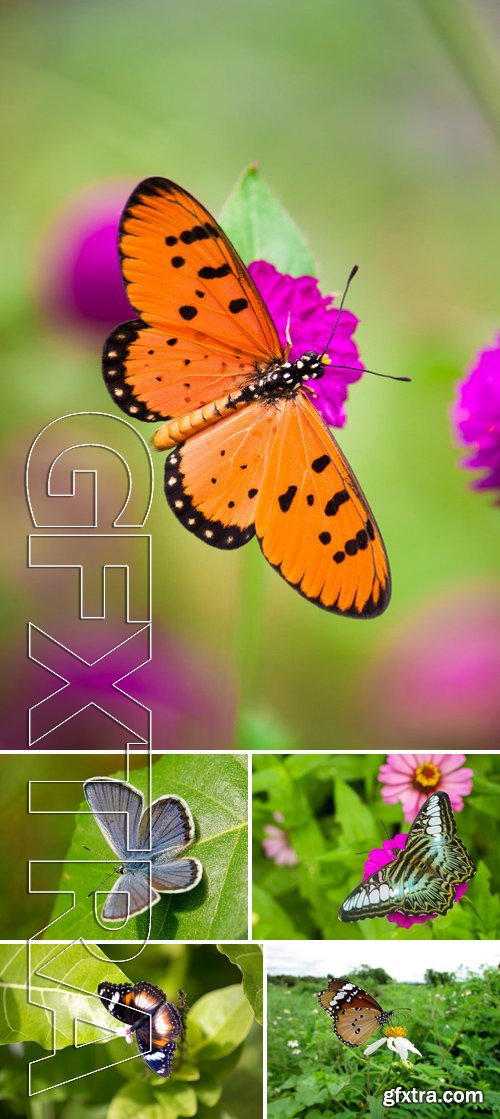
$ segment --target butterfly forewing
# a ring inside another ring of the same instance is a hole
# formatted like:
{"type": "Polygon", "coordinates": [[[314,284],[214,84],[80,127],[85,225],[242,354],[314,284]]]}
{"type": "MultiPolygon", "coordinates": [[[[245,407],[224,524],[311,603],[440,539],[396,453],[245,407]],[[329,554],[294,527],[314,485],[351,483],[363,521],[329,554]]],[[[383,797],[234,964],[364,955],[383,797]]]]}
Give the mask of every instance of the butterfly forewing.
{"type": "Polygon", "coordinates": [[[114,330],[104,347],[103,372],[110,393],[121,408],[140,419],[155,420],[182,416],[249,383],[257,366],[265,368],[274,360],[282,360],[283,352],[272,319],[239,256],[212,215],[185,190],[166,179],[154,178],[140,183],[129,200],[122,217],[119,240],[122,269],[129,298],[141,317],[114,330]]]}
{"type": "Polygon", "coordinates": [[[147,807],[142,817],[139,830],[139,846],[155,855],[166,850],[173,856],[191,844],[194,838],[194,825],[191,813],[187,805],[181,798],[173,796],[164,796],[154,801],[151,805],[147,807]]]}
{"type": "Polygon", "coordinates": [[[84,782],[85,797],[106,840],[116,854],[122,859],[126,859],[128,852],[137,850],[139,828],[143,807],[143,798],[140,792],[125,782],[111,778],[95,778],[84,782]]]}
{"type": "Polygon", "coordinates": [[[365,1044],[373,1032],[388,1021],[393,1012],[384,1012],[378,1002],[355,984],[346,979],[331,979],[328,988],[318,994],[319,1003],[332,1019],[335,1034],[346,1046],[355,1047],[365,1044]]]}

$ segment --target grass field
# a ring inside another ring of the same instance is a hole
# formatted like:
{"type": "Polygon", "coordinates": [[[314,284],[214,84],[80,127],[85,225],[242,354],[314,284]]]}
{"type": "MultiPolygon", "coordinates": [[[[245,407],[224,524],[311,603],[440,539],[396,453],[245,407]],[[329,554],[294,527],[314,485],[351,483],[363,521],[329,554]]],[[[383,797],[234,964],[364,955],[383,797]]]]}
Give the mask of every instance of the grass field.
{"type": "MultiPolygon", "coordinates": [[[[367,1059],[362,1052],[343,1046],[332,1033],[330,1020],[317,1003],[315,994],[327,984],[315,978],[269,977],[268,989],[268,1119],[313,1119],[333,1115],[343,1118],[365,1115],[375,1119],[386,1114],[417,1114],[423,1119],[437,1115],[436,1103],[400,1104],[395,1109],[384,1107],[382,1102],[385,1091],[400,1085],[405,1089],[434,1090],[439,1098],[444,1090],[481,1090],[485,1098],[482,1104],[449,1104],[446,1108],[447,1119],[462,1119],[463,1114],[496,1115],[500,1109],[500,1092],[494,1090],[499,1081],[500,1065],[498,1059],[499,1021],[498,998],[500,986],[498,971],[488,969],[461,982],[452,976],[442,976],[444,982],[415,984],[390,982],[383,985],[360,979],[385,1010],[408,1007],[397,1012],[392,1021],[406,1028],[410,1039],[423,1055],[403,1064],[384,1047],[367,1059]]],[[[381,1037],[379,1030],[370,1040],[381,1037]]]]}

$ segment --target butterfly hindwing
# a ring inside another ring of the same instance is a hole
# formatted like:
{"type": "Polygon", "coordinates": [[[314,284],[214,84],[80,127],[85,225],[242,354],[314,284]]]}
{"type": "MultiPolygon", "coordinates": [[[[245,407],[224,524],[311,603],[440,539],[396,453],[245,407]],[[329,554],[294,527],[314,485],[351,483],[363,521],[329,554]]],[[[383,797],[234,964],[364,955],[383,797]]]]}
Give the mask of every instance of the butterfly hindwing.
{"type": "Polygon", "coordinates": [[[347,462],[319,414],[304,392],[299,392],[296,397],[285,402],[281,422],[269,456],[256,514],[256,532],[266,560],[301,594],[326,610],[354,617],[374,616],[385,610],[390,596],[390,575],[386,553],[373,515],[347,462]]]}
{"type": "Polygon", "coordinates": [[[342,979],[331,979],[327,989],[318,994],[318,1002],[333,1020],[333,1028],[337,1037],[348,1047],[356,1047],[364,1044],[378,1027],[386,1024],[393,1012],[384,1012],[379,1003],[366,992],[355,984],[344,978],[342,979]]]}
{"type": "Polygon", "coordinates": [[[244,264],[213,216],[184,189],[164,178],[151,178],[139,184],[128,201],[121,220],[119,242],[122,271],[131,304],[141,317],[118,327],[105,342],[102,372],[108,389],[119,407],[139,419],[152,420],[179,417],[249,383],[259,362],[265,369],[273,359],[282,359],[283,353],[274,324],[244,264]]]}
{"type": "Polygon", "coordinates": [[[198,433],[179,446],[168,456],[165,466],[165,493],[171,509],[184,526],[207,543],[220,548],[231,549],[244,545],[254,534],[254,524],[258,499],[271,449],[280,421],[281,409],[259,401],[227,417],[219,423],[198,433]]]}
{"type": "Polygon", "coordinates": [[[386,555],[375,520],[346,461],[312,404],[302,392],[295,399],[270,402],[257,401],[193,436],[169,455],[165,469],[165,491],[170,507],[184,526],[208,543],[221,548],[236,548],[247,542],[256,531],[265,557],[299,592],[326,609],[354,616],[372,616],[384,610],[390,594],[390,577],[386,555]]]}

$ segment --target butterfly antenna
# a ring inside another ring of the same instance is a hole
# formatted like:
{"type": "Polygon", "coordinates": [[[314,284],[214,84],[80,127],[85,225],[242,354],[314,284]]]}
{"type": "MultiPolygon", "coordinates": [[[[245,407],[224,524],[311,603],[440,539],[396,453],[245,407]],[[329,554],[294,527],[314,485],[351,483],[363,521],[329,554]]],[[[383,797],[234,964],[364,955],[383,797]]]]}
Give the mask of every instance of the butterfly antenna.
{"type": "Polygon", "coordinates": [[[348,277],[337,312],[336,319],[332,331],[328,340],[324,347],[322,352],[319,356],[319,360],[322,361],[331,342],[334,336],[338,326],[346,297],[351,283],[358,270],[358,265],[354,265],[348,277]]]}
{"type": "Polygon", "coordinates": [[[104,884],[109,878],[113,877],[113,873],[111,873],[105,876],[105,877],[97,888],[91,891],[90,892],[87,896],[89,898],[96,895],[104,884]]]}
{"type": "MultiPolygon", "coordinates": [[[[326,352],[336,332],[345,301],[351,283],[359,269],[357,265],[354,265],[347,280],[337,312],[337,314],[333,329],[327,342],[319,359],[321,362],[325,358],[326,352]]],[[[360,370],[359,366],[342,365],[335,362],[332,368],[366,373],[388,379],[404,382],[411,382],[411,378],[406,376],[383,373],[366,368],[360,370]]],[[[322,362],[327,365],[330,362],[322,362]]]]}

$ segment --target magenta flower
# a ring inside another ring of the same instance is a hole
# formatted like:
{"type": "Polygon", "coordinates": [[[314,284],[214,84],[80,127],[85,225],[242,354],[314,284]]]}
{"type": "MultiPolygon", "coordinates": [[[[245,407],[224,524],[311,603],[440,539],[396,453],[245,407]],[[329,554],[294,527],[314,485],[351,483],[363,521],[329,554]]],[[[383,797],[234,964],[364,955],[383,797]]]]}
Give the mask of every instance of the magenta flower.
{"type": "MultiPolygon", "coordinates": [[[[459,438],[462,444],[474,448],[474,453],[463,461],[467,467],[486,471],[485,475],[473,482],[473,489],[500,489],[500,336],[498,334],[495,345],[480,352],[466,377],[458,383],[458,395],[453,407],[453,420],[459,438]]],[[[500,502],[500,493],[496,499],[500,502]]]]}
{"type": "Polygon", "coordinates": [[[384,783],[381,790],[381,796],[386,803],[402,802],[405,820],[411,823],[430,794],[436,791],[445,791],[449,796],[452,808],[457,812],[463,809],[463,797],[471,793],[474,770],[463,767],[467,757],[463,754],[452,755],[427,753],[415,754],[390,754],[378,772],[378,780],[384,783]]]}
{"type": "Polygon", "coordinates": [[[117,323],[137,317],[126,296],[120,268],[118,249],[118,231],[121,212],[131,189],[129,184],[105,184],[84,193],[54,218],[44,237],[43,251],[40,255],[38,284],[42,306],[48,317],[61,326],[101,337],[117,323]]]}
{"type": "Polygon", "coordinates": [[[359,321],[350,311],[342,310],[331,344],[325,346],[337,320],[338,310],[335,304],[335,297],[331,295],[324,297],[320,293],[317,280],[310,276],[294,277],[281,273],[271,263],[261,260],[250,264],[249,271],[271,314],[282,345],[286,346],[286,330],[288,318],[292,347],[290,353],[290,360],[299,360],[306,351],[313,350],[320,354],[325,351],[331,359],[331,366],[326,367],[324,376],[314,384],[315,404],[327,423],[332,426],[341,427],[346,423],[345,403],[348,395],[348,386],[361,378],[363,367],[357,347],[352,337],[359,321]],[[347,366],[352,368],[334,368],[347,366]]]}
{"type": "MultiPolygon", "coordinates": [[[[298,856],[290,843],[287,831],[285,829],[271,825],[265,825],[263,830],[266,837],[262,842],[262,844],[266,857],[273,860],[278,866],[292,866],[298,864],[298,856]]],[[[273,815],[274,820],[278,823],[284,823],[284,816],[280,813],[276,811],[273,815]]]]}
{"type": "MultiPolygon", "coordinates": [[[[404,848],[408,835],[403,833],[398,833],[391,839],[383,842],[382,848],[376,848],[371,851],[364,867],[363,881],[382,868],[394,861],[398,857],[399,851],[404,848]]],[[[437,919],[438,914],[413,916],[408,916],[399,910],[386,916],[388,921],[396,924],[401,928],[409,928],[415,923],[422,924],[429,920],[437,919]]],[[[468,883],[456,885],[454,895],[454,903],[461,899],[467,890],[468,883]]]]}

